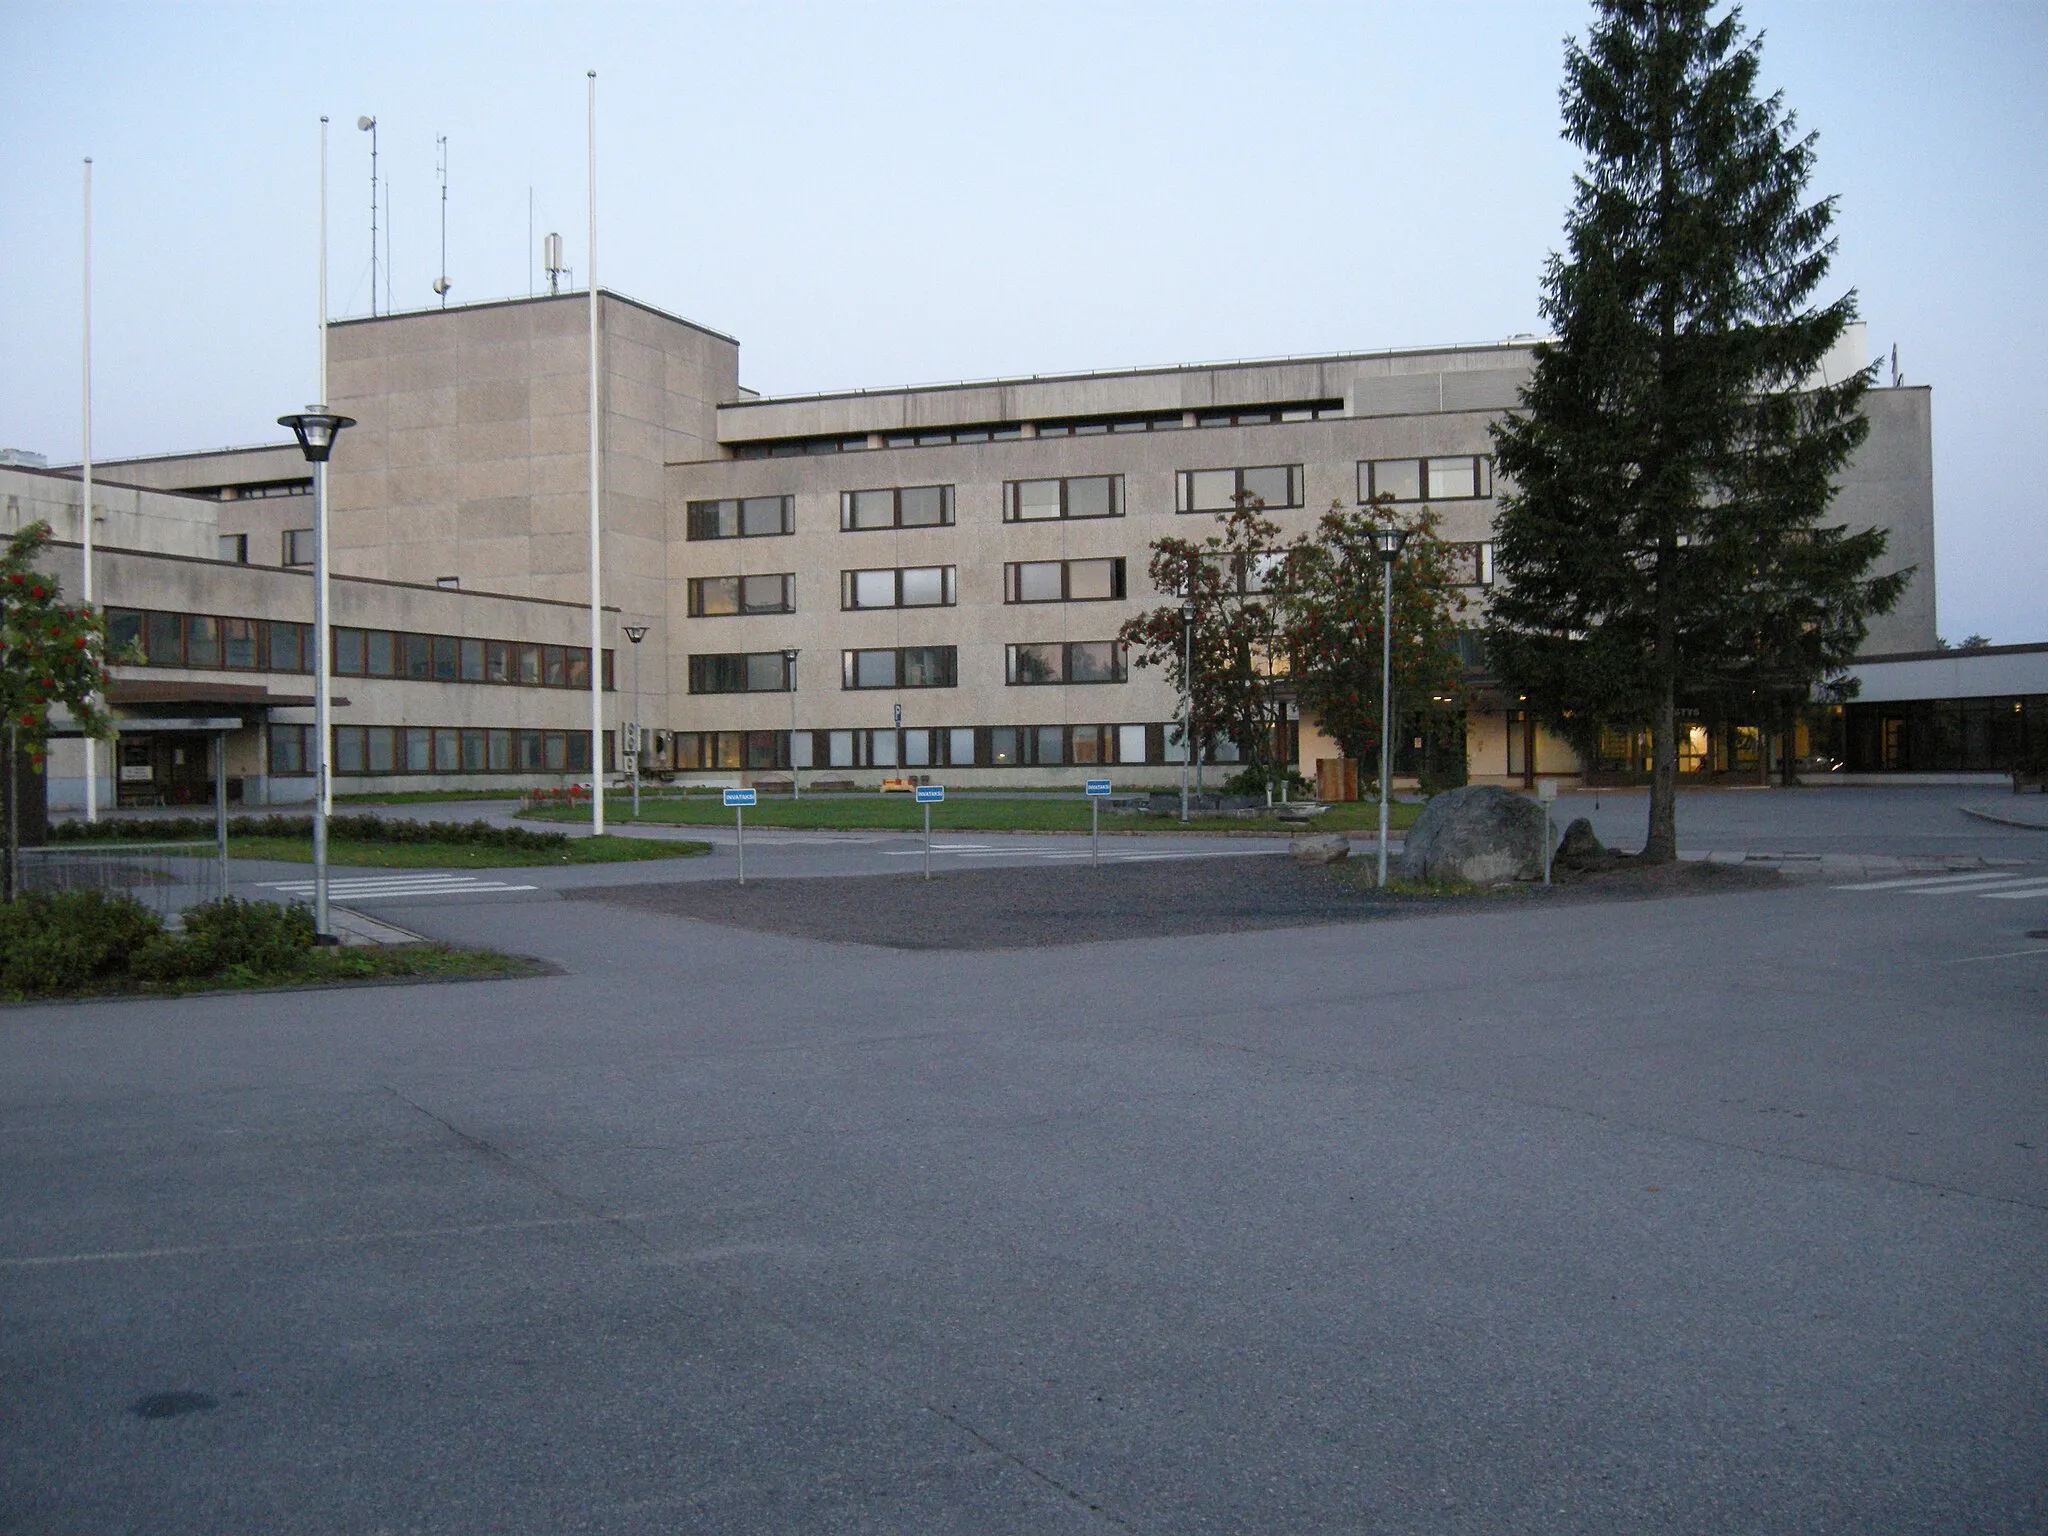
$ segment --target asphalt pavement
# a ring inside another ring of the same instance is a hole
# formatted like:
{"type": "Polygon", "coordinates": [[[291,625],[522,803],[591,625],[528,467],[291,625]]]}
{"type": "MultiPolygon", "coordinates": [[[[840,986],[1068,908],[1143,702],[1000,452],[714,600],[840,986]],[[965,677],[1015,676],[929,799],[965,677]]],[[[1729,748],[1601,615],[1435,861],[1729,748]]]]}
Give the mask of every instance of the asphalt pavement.
{"type": "MultiPolygon", "coordinates": [[[[370,908],[430,935],[548,957],[563,974],[535,980],[0,1010],[0,1529],[39,1531],[1759,1531],[2012,1532],[2048,1529],[2048,891],[2039,835],[2000,869],[1587,906],[1528,901],[1372,923],[996,950],[910,951],[759,932],[545,890],[405,899],[370,908]]],[[[693,862],[483,875],[537,886],[717,869],[693,862]]],[[[1904,799],[1865,824],[1867,852],[1944,835],[1904,799]]],[[[788,860],[885,859],[889,847],[836,845],[788,860]]],[[[1002,865],[1018,882],[1079,876],[1026,859],[1002,865]]],[[[1117,877],[1174,880],[1168,860],[1117,877]]]]}

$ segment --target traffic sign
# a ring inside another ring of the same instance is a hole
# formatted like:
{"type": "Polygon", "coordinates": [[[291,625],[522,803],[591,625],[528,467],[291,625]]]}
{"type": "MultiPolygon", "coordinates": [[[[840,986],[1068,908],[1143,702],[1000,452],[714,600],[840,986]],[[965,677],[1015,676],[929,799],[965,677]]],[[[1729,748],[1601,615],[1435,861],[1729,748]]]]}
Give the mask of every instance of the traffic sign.
{"type": "Polygon", "coordinates": [[[945,800],[945,790],[943,785],[917,785],[915,789],[916,803],[939,803],[945,800]]]}
{"type": "Polygon", "coordinates": [[[725,788],[723,792],[723,805],[727,807],[751,807],[757,805],[757,791],[752,788],[725,788]]]}
{"type": "Polygon", "coordinates": [[[1086,781],[1085,794],[1091,797],[1098,797],[1107,796],[1112,793],[1111,780],[1106,779],[1090,779],[1086,781]]]}

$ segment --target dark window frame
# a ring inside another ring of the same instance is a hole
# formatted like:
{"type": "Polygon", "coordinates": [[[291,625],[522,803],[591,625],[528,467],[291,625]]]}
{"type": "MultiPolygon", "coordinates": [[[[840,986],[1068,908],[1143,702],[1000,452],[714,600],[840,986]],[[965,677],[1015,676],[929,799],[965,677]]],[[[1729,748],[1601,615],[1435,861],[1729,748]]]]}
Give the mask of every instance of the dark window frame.
{"type": "Polygon", "coordinates": [[[1006,524],[1045,523],[1064,521],[1097,521],[1125,517],[1127,509],[1124,474],[1119,473],[1094,475],[1044,476],[1005,481],[1003,496],[1003,520],[1006,524]],[[1107,481],[1110,485],[1111,510],[1106,513],[1076,513],[1071,510],[1071,485],[1077,481],[1107,481]],[[1057,484],[1059,488],[1059,511],[1056,517],[1023,518],[1021,492],[1023,485],[1057,484]]]}
{"type": "Polygon", "coordinates": [[[841,516],[840,527],[842,532],[865,532],[931,528],[956,526],[955,486],[950,483],[861,488],[841,491],[841,516]],[[935,523],[904,523],[903,518],[903,498],[906,492],[936,490],[941,493],[941,520],[935,523]],[[891,498],[891,522],[884,524],[862,524],[854,522],[854,506],[857,497],[884,494],[891,498]]]}
{"type": "Polygon", "coordinates": [[[958,647],[950,645],[929,646],[867,647],[847,648],[842,651],[842,691],[928,690],[958,687],[958,647]],[[893,657],[891,682],[864,685],[858,681],[858,660],[859,656],[889,654],[893,657]],[[911,653],[927,653],[944,659],[938,669],[944,680],[919,682],[906,681],[906,657],[911,653]]]}
{"type": "Polygon", "coordinates": [[[1028,561],[1006,562],[1004,566],[1004,601],[1006,605],[1036,605],[1057,602],[1127,601],[1127,565],[1125,556],[1107,557],[1080,557],[1055,561],[1028,561]],[[1078,564],[1109,563],[1113,569],[1112,592],[1106,597],[1073,597],[1072,568],[1078,564]],[[1055,564],[1061,568],[1061,595],[1056,598],[1026,598],[1019,596],[1021,578],[1019,573],[1024,566],[1042,566],[1055,564]]]}
{"type": "Polygon", "coordinates": [[[1289,478],[1288,500],[1281,502],[1263,501],[1264,510],[1293,510],[1305,506],[1305,468],[1302,463],[1240,466],[1216,466],[1210,469],[1176,471],[1176,513],[1187,515],[1213,515],[1232,511],[1237,497],[1249,497],[1243,482],[1247,474],[1265,471],[1284,471],[1289,478]],[[1194,507],[1194,476],[1221,473],[1232,474],[1234,487],[1232,505],[1221,507],[1194,507]]]}

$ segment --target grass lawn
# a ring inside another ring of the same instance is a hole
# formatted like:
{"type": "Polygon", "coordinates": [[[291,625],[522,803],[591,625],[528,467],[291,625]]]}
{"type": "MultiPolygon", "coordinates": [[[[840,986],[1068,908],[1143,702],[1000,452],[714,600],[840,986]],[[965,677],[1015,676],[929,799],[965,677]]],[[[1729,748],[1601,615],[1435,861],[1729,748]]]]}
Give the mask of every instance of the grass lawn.
{"type": "MultiPolygon", "coordinates": [[[[330,865],[387,868],[500,868],[619,862],[696,856],[711,852],[708,842],[644,839],[607,835],[572,840],[565,849],[534,850],[449,842],[421,843],[370,842],[330,839],[328,852],[330,865]]],[[[312,853],[310,838],[229,837],[229,857],[311,863],[312,853]]]]}
{"type": "Polygon", "coordinates": [[[337,794],[333,796],[335,803],[371,805],[474,801],[503,801],[520,799],[520,791],[516,789],[500,790],[454,790],[337,794]]]}
{"type": "MultiPolygon", "coordinates": [[[[906,795],[766,797],[747,811],[747,825],[764,828],[916,831],[922,828],[922,809],[906,795]]],[[[933,807],[933,831],[1077,832],[1089,830],[1091,808],[1081,795],[1004,798],[961,797],[933,807]]],[[[1335,806],[1307,823],[1284,822],[1270,817],[1197,816],[1184,825],[1175,817],[1103,813],[1101,826],[1109,832],[1253,831],[1284,834],[1295,831],[1364,831],[1377,829],[1377,804],[1355,803],[1335,806]]],[[[679,799],[643,800],[640,824],[731,826],[735,815],[713,795],[679,799]]],[[[523,819],[551,822],[588,822],[588,806],[576,809],[551,808],[523,813],[523,819]]],[[[630,797],[607,796],[607,821],[630,825],[630,797]]],[[[1422,808],[1416,804],[1390,806],[1390,823],[1396,830],[1412,825],[1422,808]]]]}
{"type": "Polygon", "coordinates": [[[289,971],[254,972],[233,966],[222,972],[166,982],[94,982],[69,990],[37,992],[28,998],[0,991],[0,1003],[47,1002],[81,998],[177,996],[222,991],[311,987],[384,982],[518,979],[555,974],[554,968],[539,960],[483,950],[458,949],[439,944],[315,948],[301,953],[289,971]]]}

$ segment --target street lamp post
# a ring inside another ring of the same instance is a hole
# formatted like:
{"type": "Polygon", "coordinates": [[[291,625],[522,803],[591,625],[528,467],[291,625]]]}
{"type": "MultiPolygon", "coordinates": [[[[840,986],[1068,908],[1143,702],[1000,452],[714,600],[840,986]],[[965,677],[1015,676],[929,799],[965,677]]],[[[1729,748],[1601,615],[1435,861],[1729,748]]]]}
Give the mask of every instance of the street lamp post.
{"type": "Polygon", "coordinates": [[[644,731],[640,718],[641,711],[638,672],[638,648],[648,632],[647,625],[628,625],[623,629],[632,647],[632,727],[629,733],[631,750],[632,817],[637,820],[640,813],[640,775],[639,768],[644,731]]]}
{"type": "Polygon", "coordinates": [[[313,466],[314,492],[314,648],[315,714],[313,846],[314,862],[314,921],[317,943],[335,944],[329,920],[328,833],[331,732],[331,655],[326,524],[328,461],[339,432],[356,424],[355,420],[329,412],[323,404],[303,412],[278,418],[279,424],[291,428],[305,457],[313,466]]]}
{"type": "Polygon", "coordinates": [[[800,773],[794,748],[797,723],[797,662],[801,648],[786,648],[783,653],[786,664],[788,688],[791,700],[790,705],[791,725],[789,755],[792,780],[792,801],[800,800],[800,773]]]}
{"type": "Polygon", "coordinates": [[[1383,679],[1381,725],[1381,758],[1379,778],[1377,885],[1384,889],[1388,880],[1389,805],[1391,769],[1391,597],[1393,568],[1406,537],[1406,531],[1398,528],[1377,529],[1371,534],[1375,550],[1383,564],[1383,679]]]}
{"type": "Polygon", "coordinates": [[[1193,641],[1197,609],[1191,600],[1183,604],[1181,611],[1184,639],[1184,686],[1183,753],[1180,820],[1185,823],[1190,819],[1189,781],[1193,750],[1193,641]]]}

